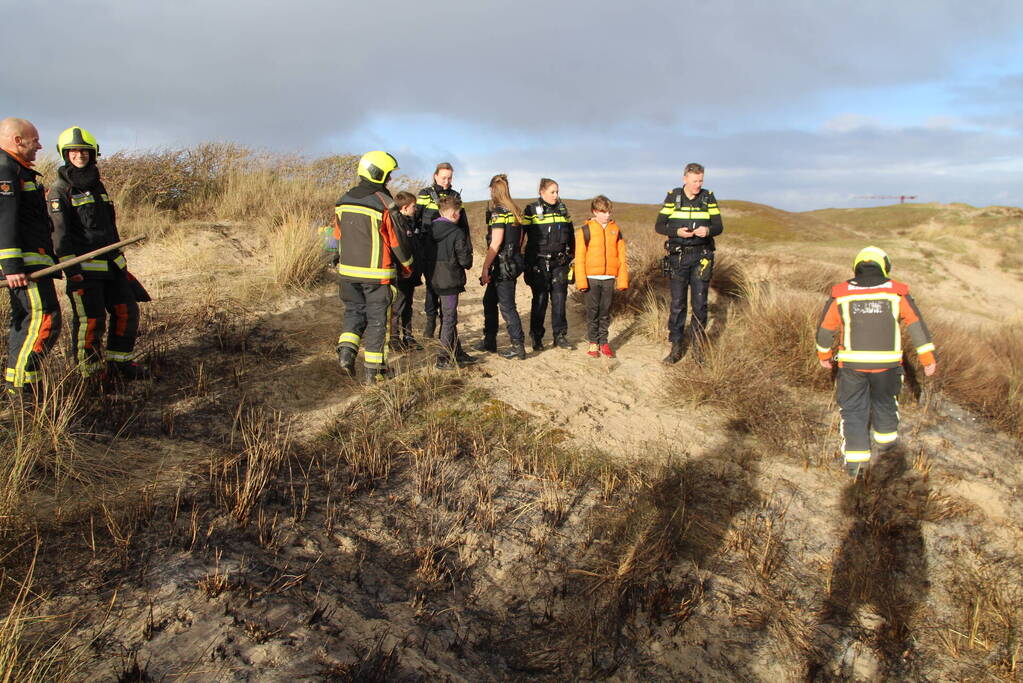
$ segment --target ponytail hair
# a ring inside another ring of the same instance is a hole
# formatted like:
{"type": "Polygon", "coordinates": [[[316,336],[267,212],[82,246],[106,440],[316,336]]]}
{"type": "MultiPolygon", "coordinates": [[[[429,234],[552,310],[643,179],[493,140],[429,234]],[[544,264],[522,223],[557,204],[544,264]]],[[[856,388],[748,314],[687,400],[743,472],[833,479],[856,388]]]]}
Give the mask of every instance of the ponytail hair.
{"type": "Polygon", "coordinates": [[[490,201],[490,208],[493,209],[499,207],[512,212],[515,217],[517,223],[521,223],[522,219],[521,213],[517,205],[511,197],[509,187],[508,179],[506,174],[498,174],[492,178],[489,185],[491,198],[490,201]]]}

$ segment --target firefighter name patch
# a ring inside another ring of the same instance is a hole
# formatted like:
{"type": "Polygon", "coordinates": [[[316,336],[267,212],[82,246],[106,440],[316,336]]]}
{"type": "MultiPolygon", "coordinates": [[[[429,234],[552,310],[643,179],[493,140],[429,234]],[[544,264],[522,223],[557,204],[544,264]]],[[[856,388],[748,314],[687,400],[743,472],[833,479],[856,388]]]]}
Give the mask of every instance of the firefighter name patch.
{"type": "Polygon", "coordinates": [[[0,180],[0,195],[6,196],[13,195],[13,182],[9,180],[0,180]]]}
{"type": "Polygon", "coordinates": [[[51,212],[60,212],[61,208],[59,200],[54,199],[50,201],[51,212]]]}

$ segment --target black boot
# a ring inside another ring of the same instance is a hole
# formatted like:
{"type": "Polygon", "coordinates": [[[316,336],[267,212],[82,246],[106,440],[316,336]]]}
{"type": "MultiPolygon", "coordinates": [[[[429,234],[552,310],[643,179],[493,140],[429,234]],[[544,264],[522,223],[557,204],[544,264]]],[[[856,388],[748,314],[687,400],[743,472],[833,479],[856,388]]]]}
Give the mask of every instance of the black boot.
{"type": "Polygon", "coordinates": [[[429,338],[434,338],[436,333],[436,317],[430,317],[428,316],[425,321],[424,330],[424,337],[429,338]]]}
{"type": "Polygon", "coordinates": [[[541,337],[537,337],[533,336],[532,339],[532,345],[533,351],[538,352],[544,350],[545,346],[541,337]]]}
{"type": "Polygon", "coordinates": [[[492,353],[497,351],[496,339],[485,337],[471,347],[474,351],[484,352],[490,352],[492,353]]]}
{"type": "Polygon", "coordinates": [[[348,377],[354,377],[355,362],[358,352],[347,346],[341,346],[337,348],[338,360],[342,370],[348,377]]]}
{"type": "Polygon", "coordinates": [[[663,364],[668,365],[672,365],[678,362],[684,356],[685,350],[684,345],[682,341],[676,341],[672,343],[671,351],[662,361],[663,364]]]}
{"type": "Polygon", "coordinates": [[[146,366],[140,365],[133,362],[108,362],[108,373],[109,373],[128,381],[147,379],[151,378],[151,372],[146,366]]]}
{"type": "Polygon", "coordinates": [[[569,342],[566,335],[562,334],[555,337],[554,343],[556,347],[569,350],[574,350],[574,346],[569,342]]]}
{"type": "Polygon", "coordinates": [[[510,348],[500,352],[499,355],[503,358],[511,360],[525,360],[526,354],[524,342],[519,342],[515,343],[513,342],[510,348]]]}
{"type": "Polygon", "coordinates": [[[410,334],[405,336],[402,340],[404,346],[406,351],[420,351],[425,348],[410,334]]]}
{"type": "Polygon", "coordinates": [[[466,353],[460,348],[459,348],[455,356],[455,363],[460,367],[478,364],[482,362],[479,358],[470,355],[466,353]]]}
{"type": "Polygon", "coordinates": [[[389,376],[387,368],[379,368],[365,367],[365,383],[368,385],[374,385],[380,382],[387,380],[389,376]]]}

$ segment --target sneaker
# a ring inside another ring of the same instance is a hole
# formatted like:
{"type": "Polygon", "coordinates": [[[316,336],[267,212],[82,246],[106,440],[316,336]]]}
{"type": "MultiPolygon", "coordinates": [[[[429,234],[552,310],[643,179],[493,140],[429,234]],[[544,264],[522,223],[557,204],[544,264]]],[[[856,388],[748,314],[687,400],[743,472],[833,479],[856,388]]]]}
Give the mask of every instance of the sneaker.
{"type": "Polygon", "coordinates": [[[599,346],[595,343],[590,343],[588,348],[587,355],[593,358],[598,358],[600,355],[599,346]]]}
{"type": "Polygon", "coordinates": [[[510,348],[500,352],[499,355],[503,358],[511,360],[525,360],[526,355],[524,343],[520,342],[521,343],[513,343],[510,348]]]}
{"type": "Polygon", "coordinates": [[[610,358],[614,358],[616,357],[614,352],[609,345],[606,343],[600,346],[600,353],[604,355],[605,357],[610,358]]]}
{"type": "Polygon", "coordinates": [[[475,357],[463,352],[460,352],[455,354],[455,361],[458,366],[468,366],[478,364],[482,362],[479,358],[475,357]]]}
{"type": "Polygon", "coordinates": [[[668,365],[672,365],[678,362],[683,357],[685,350],[683,343],[680,341],[672,343],[671,351],[669,353],[662,361],[663,364],[668,365]]]}

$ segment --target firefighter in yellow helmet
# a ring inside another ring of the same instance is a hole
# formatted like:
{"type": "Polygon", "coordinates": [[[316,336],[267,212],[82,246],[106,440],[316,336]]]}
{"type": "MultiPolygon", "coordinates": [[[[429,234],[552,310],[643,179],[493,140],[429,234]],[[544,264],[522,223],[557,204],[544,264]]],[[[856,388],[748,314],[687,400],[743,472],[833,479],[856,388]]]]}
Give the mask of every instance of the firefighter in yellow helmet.
{"type": "Polygon", "coordinates": [[[367,383],[373,383],[387,376],[388,326],[395,282],[399,269],[406,274],[410,272],[413,258],[403,230],[396,230],[389,211],[394,202],[386,186],[392,172],[398,168],[396,159],[384,151],[372,151],[363,155],[358,164],[359,182],[339,199],[335,208],[334,232],[338,241],[339,261],[337,269],[341,279],[339,290],[345,309],[337,351],[342,370],[350,376],[354,376],[354,365],[360,346],[364,347],[364,360],[367,383]]]}
{"type": "MultiPolygon", "coordinates": [[[[67,292],[72,313],[71,330],[74,355],[81,373],[87,377],[106,369],[110,374],[129,380],[148,378],[148,369],[135,362],[135,346],[139,322],[138,300],[149,300],[143,290],[129,273],[124,255],[118,249],[67,268],[68,282],[67,292]]],[[[56,150],[63,163],[57,170],[57,178],[47,194],[47,202],[54,229],[53,238],[57,255],[61,262],[120,241],[113,202],[100,178],[97,160],[101,150],[94,136],[82,127],[71,127],[60,133],[56,150]]]]}
{"type": "Polygon", "coordinates": [[[927,376],[933,375],[936,369],[935,348],[931,335],[906,285],[890,278],[891,262],[887,254],[879,248],[871,246],[860,251],[853,263],[854,277],[833,287],[820,319],[816,336],[817,353],[821,366],[829,370],[837,360],[836,399],[841,412],[844,462],[847,472],[855,478],[871,463],[871,440],[880,453],[894,447],[898,438],[899,413],[897,400],[903,383],[903,354],[900,321],[906,325],[915,350],[927,376]],[[837,338],[837,354],[832,350],[837,338]]]}

